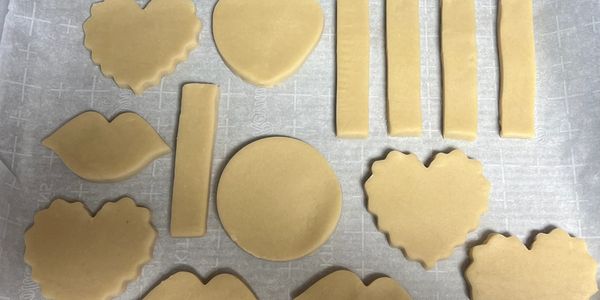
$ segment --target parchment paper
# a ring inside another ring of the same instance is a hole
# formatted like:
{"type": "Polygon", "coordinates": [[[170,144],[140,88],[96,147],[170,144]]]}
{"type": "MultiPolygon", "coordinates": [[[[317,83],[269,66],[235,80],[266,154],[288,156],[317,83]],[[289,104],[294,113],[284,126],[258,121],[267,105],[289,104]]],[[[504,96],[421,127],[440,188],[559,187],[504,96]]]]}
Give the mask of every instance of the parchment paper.
{"type": "Polygon", "coordinates": [[[287,299],[306,288],[308,283],[337,267],[347,268],[366,278],[383,273],[399,281],[415,299],[467,299],[467,289],[461,270],[468,264],[467,251],[491,232],[511,233],[529,241],[533,232],[558,226],[586,240],[593,256],[600,260],[600,52],[600,0],[535,0],[535,30],[538,64],[537,139],[523,141],[498,138],[498,67],[495,40],[496,0],[477,0],[477,37],[479,57],[479,139],[473,143],[442,140],[440,133],[440,68],[438,34],[439,4],[437,0],[421,0],[422,56],[422,103],[425,133],[421,138],[389,138],[385,126],[385,95],[384,0],[371,1],[371,134],[368,140],[340,140],[334,136],[335,53],[334,0],[321,0],[327,21],[323,36],[317,48],[297,74],[280,86],[269,89],[257,88],[240,80],[226,67],[216,51],[211,34],[211,10],[216,1],[196,1],[197,13],[203,24],[200,45],[176,71],[139,97],[119,88],[99,72],[83,45],[82,23],[88,17],[91,0],[11,0],[0,46],[0,159],[7,167],[0,170],[0,299],[42,299],[39,288],[31,279],[31,271],[23,261],[23,231],[32,224],[33,214],[57,197],[83,201],[94,211],[104,202],[127,194],[153,210],[152,220],[159,233],[154,258],[118,299],[136,299],[148,292],[161,279],[178,269],[190,269],[205,277],[226,269],[243,276],[260,299],[287,299]],[[41,145],[40,140],[81,111],[96,110],[110,117],[127,110],[141,114],[173,146],[181,84],[195,81],[217,83],[222,89],[213,173],[218,174],[233,151],[250,140],[263,135],[288,135],[307,141],[326,155],[341,181],[344,197],[342,217],[333,236],[319,251],[301,260],[279,263],[263,261],[246,254],[227,237],[217,218],[213,197],[211,201],[207,236],[194,239],[171,239],[167,233],[173,157],[162,157],[129,181],[112,184],[96,184],[83,181],[69,171],[57,157],[41,145]],[[470,235],[466,246],[457,248],[452,258],[440,262],[434,270],[426,271],[417,263],[406,260],[401,251],[390,247],[366,210],[362,186],[373,160],[380,159],[391,149],[416,153],[427,162],[433,153],[459,147],[484,163],[486,175],[493,184],[489,210],[483,217],[479,229],[470,235]]]}

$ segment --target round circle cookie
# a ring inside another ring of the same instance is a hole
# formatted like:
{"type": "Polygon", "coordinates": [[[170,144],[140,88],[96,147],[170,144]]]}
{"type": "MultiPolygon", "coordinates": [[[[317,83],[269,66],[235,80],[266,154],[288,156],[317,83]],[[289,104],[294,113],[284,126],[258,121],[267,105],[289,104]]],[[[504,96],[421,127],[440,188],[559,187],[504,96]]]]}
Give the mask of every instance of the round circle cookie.
{"type": "Polygon", "coordinates": [[[258,140],[249,144],[236,153],[224,169],[217,188],[217,208],[221,222],[231,239],[243,249],[256,257],[273,261],[284,261],[296,259],[308,255],[324,244],[336,227],[341,211],[341,189],[337,177],[324,157],[315,149],[302,141],[285,137],[271,137],[258,140]]]}

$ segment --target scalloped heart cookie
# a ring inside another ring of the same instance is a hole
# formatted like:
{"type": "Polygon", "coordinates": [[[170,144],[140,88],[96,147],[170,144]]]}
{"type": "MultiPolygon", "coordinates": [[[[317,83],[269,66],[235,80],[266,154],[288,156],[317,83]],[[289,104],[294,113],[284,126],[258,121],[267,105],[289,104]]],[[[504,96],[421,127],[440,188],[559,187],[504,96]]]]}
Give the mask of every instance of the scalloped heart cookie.
{"type": "Polygon", "coordinates": [[[176,65],[186,59],[190,51],[198,45],[198,37],[201,27],[201,22],[197,17],[194,3],[190,0],[151,0],[143,9],[133,0],[105,0],[92,5],[90,16],[83,25],[85,36],[84,46],[91,51],[92,60],[99,65],[103,74],[112,78],[122,88],[131,88],[135,94],[139,95],[147,88],[158,84],[163,76],[174,71],[176,65]]]}
{"type": "Polygon", "coordinates": [[[471,252],[472,262],[464,274],[471,285],[473,300],[501,299],[528,300],[581,300],[588,299],[598,291],[596,280],[597,262],[591,257],[583,240],[571,237],[568,233],[560,229],[555,229],[548,234],[542,233],[538,234],[530,250],[515,236],[508,237],[498,234],[491,234],[484,244],[474,247],[471,252]]]}
{"type": "Polygon", "coordinates": [[[172,300],[195,299],[228,300],[234,299],[239,300],[256,300],[256,298],[251,290],[239,279],[233,275],[225,273],[217,275],[209,280],[206,284],[199,280],[194,274],[187,272],[179,272],[172,275],[167,279],[163,281],[142,299],[147,300],[172,300]]]}
{"type": "Polygon", "coordinates": [[[477,228],[480,216],[487,210],[490,184],[483,174],[482,166],[478,161],[470,159],[461,151],[455,150],[448,154],[439,153],[429,167],[425,167],[413,153],[408,155],[397,151],[390,152],[385,159],[374,163],[372,167],[372,175],[365,184],[368,201],[368,209],[377,219],[379,230],[389,235],[389,240],[392,246],[404,249],[408,258],[419,261],[425,268],[432,268],[438,260],[449,257],[457,246],[461,245],[466,239],[467,233],[477,228]]]}
{"type": "Polygon", "coordinates": [[[33,225],[25,232],[25,261],[32,267],[32,279],[39,283],[43,296],[49,299],[74,300],[105,300],[116,296],[124,290],[126,283],[138,277],[142,266],[151,259],[156,233],[150,221],[150,210],[137,206],[131,198],[123,198],[116,202],[108,202],[93,217],[81,202],[71,203],[61,199],[54,200],[49,207],[36,213],[33,225]]]}
{"type": "Polygon", "coordinates": [[[357,275],[350,271],[345,270],[342,270],[331,273],[318,281],[293,300],[320,300],[325,299],[348,300],[411,300],[410,295],[395,281],[388,277],[382,277],[377,279],[368,285],[365,285],[357,275]]]}
{"type": "Polygon", "coordinates": [[[219,0],[215,7],[213,15],[213,33],[215,42],[219,52],[228,67],[241,78],[255,85],[268,87],[273,86],[283,81],[295,73],[301,66],[320,40],[324,25],[324,15],[319,3],[315,0],[219,0]]]}

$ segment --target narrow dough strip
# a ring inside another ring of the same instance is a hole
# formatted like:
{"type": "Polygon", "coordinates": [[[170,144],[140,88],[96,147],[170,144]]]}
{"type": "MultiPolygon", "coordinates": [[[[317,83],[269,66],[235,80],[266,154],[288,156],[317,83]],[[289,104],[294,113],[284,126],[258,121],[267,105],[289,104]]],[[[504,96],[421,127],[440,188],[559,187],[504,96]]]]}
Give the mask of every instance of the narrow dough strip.
{"type": "Polygon", "coordinates": [[[475,13],[474,0],[442,0],[441,43],[442,52],[444,112],[443,121],[444,125],[443,132],[445,138],[467,140],[471,141],[476,139],[477,135],[478,110],[477,97],[477,57],[475,13]]]}
{"type": "Polygon", "coordinates": [[[369,131],[369,71],[370,49],[369,16],[369,0],[337,0],[337,85],[336,108],[336,122],[337,136],[344,138],[367,138],[369,131]]]}
{"type": "Polygon", "coordinates": [[[388,89],[388,131],[391,136],[420,136],[422,132],[422,119],[420,97],[420,34],[419,1],[411,0],[386,0],[386,38],[388,73],[387,79],[388,89]]]}
{"type": "Polygon", "coordinates": [[[171,235],[175,237],[192,237],[203,236],[206,232],[206,221],[210,186],[211,166],[218,113],[219,89],[215,84],[184,84],[182,95],[177,141],[171,215],[171,235]]]}
{"type": "Polygon", "coordinates": [[[531,138],[535,136],[535,108],[536,82],[536,70],[534,36],[532,4],[532,0],[500,0],[498,18],[498,43],[501,73],[500,114],[501,136],[512,138],[531,138]]]}

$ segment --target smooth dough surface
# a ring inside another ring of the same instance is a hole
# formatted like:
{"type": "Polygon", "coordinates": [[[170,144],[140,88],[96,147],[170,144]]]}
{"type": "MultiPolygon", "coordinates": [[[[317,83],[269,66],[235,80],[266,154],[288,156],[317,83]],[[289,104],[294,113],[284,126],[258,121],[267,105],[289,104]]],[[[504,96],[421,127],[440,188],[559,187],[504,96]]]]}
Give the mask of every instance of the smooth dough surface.
{"type": "Polygon", "coordinates": [[[501,68],[500,117],[501,133],[502,137],[515,138],[533,138],[535,134],[535,108],[536,86],[536,66],[532,0],[500,0],[498,12],[498,46],[501,68]]]}
{"type": "Polygon", "coordinates": [[[318,1],[314,0],[219,0],[215,7],[213,14],[213,33],[216,45],[220,54],[230,69],[243,79],[256,85],[271,87],[283,81],[295,73],[302,65],[319,41],[323,30],[324,22],[323,12],[318,1]]]}
{"type": "Polygon", "coordinates": [[[150,221],[151,217],[148,209],[137,206],[130,198],[123,198],[116,202],[107,202],[93,217],[81,202],[69,202],[59,199],[53,201],[49,207],[36,213],[33,225],[25,232],[25,260],[31,267],[33,280],[39,283],[43,296],[48,299],[75,300],[102,300],[114,298],[125,289],[126,283],[138,277],[142,266],[151,259],[156,233],[150,221]]]}
{"type": "Polygon", "coordinates": [[[119,86],[124,88],[128,87],[132,89],[134,93],[139,95],[147,88],[158,84],[163,76],[174,71],[177,64],[187,58],[189,52],[197,46],[201,25],[196,15],[196,10],[192,0],[152,0],[142,9],[135,0],[105,0],[92,5],[90,18],[86,20],[83,26],[85,34],[85,47],[91,51],[93,61],[99,65],[103,74],[114,79],[119,86]]]}
{"type": "Polygon", "coordinates": [[[508,237],[498,234],[491,234],[485,244],[473,248],[471,253],[472,263],[467,269],[465,275],[471,286],[473,300],[488,300],[503,299],[526,300],[587,300],[598,291],[596,279],[597,263],[588,252],[585,241],[572,237],[562,229],[556,229],[548,234],[542,233],[538,234],[530,250],[515,236],[508,237]]]}
{"type": "Polygon", "coordinates": [[[217,207],[220,219],[225,229],[234,242],[246,251],[259,258],[275,261],[285,261],[300,258],[311,253],[324,244],[336,227],[341,211],[341,191],[338,179],[326,160],[317,150],[302,141],[285,137],[270,137],[253,142],[243,148],[229,161],[222,174],[218,185],[217,196],[217,207]]]}
{"type": "Polygon", "coordinates": [[[411,0],[386,0],[386,33],[388,98],[387,106],[388,120],[388,131],[391,136],[420,136],[422,131],[421,94],[420,36],[419,1],[411,0]]]}
{"type": "Polygon", "coordinates": [[[96,182],[113,182],[126,179],[134,175],[155,159],[170,152],[170,148],[147,122],[137,114],[128,112],[120,114],[110,122],[100,113],[93,111],[88,111],[77,116],[69,121],[44,140],[42,144],[56,153],[73,172],[84,179],[96,182]]]}
{"type": "Polygon", "coordinates": [[[194,274],[187,272],[178,272],[163,281],[142,299],[147,300],[196,300],[200,299],[215,300],[256,300],[256,298],[250,289],[239,279],[233,275],[224,273],[217,275],[209,280],[206,284],[199,280],[194,274]]]}
{"type": "Polygon", "coordinates": [[[442,0],[441,25],[441,43],[443,78],[443,134],[445,138],[466,140],[470,141],[475,140],[477,136],[478,120],[477,67],[476,25],[474,0],[442,0]]]}
{"type": "Polygon", "coordinates": [[[345,270],[340,270],[332,273],[326,276],[314,284],[293,300],[322,300],[326,299],[345,300],[410,300],[411,298],[404,288],[391,278],[387,277],[382,277],[377,279],[368,285],[365,285],[359,277],[352,272],[345,270]]]}
{"type": "Polygon", "coordinates": [[[338,137],[345,138],[367,138],[369,133],[369,77],[370,49],[369,0],[337,0],[337,31],[336,58],[337,62],[336,107],[336,132],[338,137]]]}
{"type": "Polygon", "coordinates": [[[171,212],[171,222],[170,231],[172,236],[179,237],[194,237],[203,236],[206,232],[206,221],[210,189],[212,160],[219,105],[219,89],[216,85],[195,83],[184,85],[182,93],[181,105],[177,137],[177,142],[171,212]]]}
{"type": "Polygon", "coordinates": [[[483,167],[478,161],[470,159],[460,150],[455,150],[448,154],[442,153],[437,155],[429,167],[425,167],[414,154],[407,155],[397,151],[390,152],[385,159],[374,163],[372,169],[372,175],[365,184],[368,201],[368,210],[377,217],[377,225],[380,231],[389,234],[389,240],[392,246],[404,249],[409,259],[416,260],[428,269],[434,267],[437,261],[449,257],[453,252],[455,247],[465,242],[468,232],[476,229],[481,215],[487,210],[490,184],[483,174],[483,167]]]}

